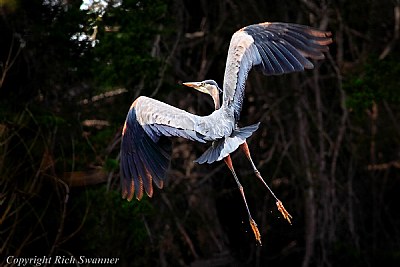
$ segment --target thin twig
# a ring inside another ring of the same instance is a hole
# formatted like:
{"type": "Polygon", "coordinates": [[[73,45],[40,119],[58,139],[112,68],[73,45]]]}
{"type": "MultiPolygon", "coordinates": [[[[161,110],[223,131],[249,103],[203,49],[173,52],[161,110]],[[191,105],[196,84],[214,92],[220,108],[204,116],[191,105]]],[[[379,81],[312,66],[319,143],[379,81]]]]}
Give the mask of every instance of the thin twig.
{"type": "Polygon", "coordinates": [[[166,59],[160,73],[160,77],[159,77],[157,85],[155,89],[151,95],[150,96],[150,97],[154,97],[158,92],[161,87],[164,80],[164,76],[167,69],[173,56],[174,56],[179,43],[181,38],[181,33],[179,32],[175,42],[172,49],[170,53],[166,59]]]}
{"type": "Polygon", "coordinates": [[[89,203],[86,207],[85,213],[82,219],[80,224],[76,229],[75,231],[70,234],[66,237],[65,237],[60,241],[59,241],[58,245],[60,245],[64,243],[70,239],[78,233],[83,227],[85,223],[89,213],[90,208],[90,204],[89,203]]]}
{"type": "Polygon", "coordinates": [[[6,76],[7,73],[14,64],[17,58],[21,51],[21,45],[23,44],[20,44],[16,53],[13,59],[11,59],[12,52],[14,49],[13,50],[14,44],[14,40],[15,38],[13,34],[11,41],[9,52],[5,63],[3,64],[1,64],[2,69],[2,73],[0,81],[0,88],[2,88],[2,86],[5,80],[6,76]],[[11,63],[10,61],[11,60],[11,63]]]}
{"type": "Polygon", "coordinates": [[[394,28],[393,37],[392,39],[387,45],[382,52],[379,57],[380,60],[382,60],[392,51],[395,46],[396,43],[400,36],[400,1],[397,1],[397,5],[394,8],[394,28]]]}
{"type": "Polygon", "coordinates": [[[60,240],[64,229],[64,225],[66,216],[67,209],[67,205],[69,198],[69,191],[70,193],[69,187],[65,182],[60,179],[56,179],[56,181],[60,183],[65,189],[65,195],[63,203],[61,218],[60,224],[58,228],[57,234],[55,238],[52,246],[49,252],[49,255],[53,255],[54,251],[60,244],[60,240]]]}
{"type": "Polygon", "coordinates": [[[182,234],[184,240],[187,244],[188,245],[191,252],[195,259],[198,259],[199,257],[197,252],[196,251],[192,241],[189,236],[185,229],[177,218],[174,214],[175,213],[171,203],[164,193],[162,193],[161,196],[163,200],[171,212],[174,216],[174,220],[180,233],[182,234]]]}

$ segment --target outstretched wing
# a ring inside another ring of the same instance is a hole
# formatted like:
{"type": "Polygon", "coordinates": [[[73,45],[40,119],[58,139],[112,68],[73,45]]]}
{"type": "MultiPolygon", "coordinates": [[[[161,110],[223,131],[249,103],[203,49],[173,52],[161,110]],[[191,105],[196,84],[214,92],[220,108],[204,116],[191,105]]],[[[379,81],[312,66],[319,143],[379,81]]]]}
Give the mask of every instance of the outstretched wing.
{"type": "Polygon", "coordinates": [[[120,172],[123,198],[131,200],[135,194],[137,199],[141,199],[144,191],[151,197],[153,193],[152,181],[160,188],[162,188],[165,180],[171,157],[171,144],[166,137],[174,136],[180,137],[199,142],[205,143],[208,137],[196,131],[197,127],[204,130],[201,117],[189,113],[156,100],[145,97],[139,97],[132,105],[127,115],[122,134],[120,157],[120,172]]]}
{"type": "Polygon", "coordinates": [[[330,32],[323,31],[303,25],[283,23],[270,23],[266,22],[245,27],[235,33],[232,37],[229,48],[224,78],[224,83],[223,87],[224,93],[224,104],[234,107],[235,119],[239,120],[244,94],[245,84],[248,74],[252,67],[256,66],[266,75],[278,75],[286,73],[301,71],[305,69],[311,69],[315,66],[306,58],[317,59],[324,59],[324,52],[328,51],[328,46],[332,41],[330,32]]]}

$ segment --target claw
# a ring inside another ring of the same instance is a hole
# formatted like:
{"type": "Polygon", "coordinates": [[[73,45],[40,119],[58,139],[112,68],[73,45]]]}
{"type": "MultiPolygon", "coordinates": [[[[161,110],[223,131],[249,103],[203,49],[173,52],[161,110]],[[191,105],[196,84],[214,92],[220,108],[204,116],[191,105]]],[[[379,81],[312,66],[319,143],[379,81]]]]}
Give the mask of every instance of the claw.
{"type": "Polygon", "coordinates": [[[259,243],[261,245],[262,245],[261,240],[261,236],[259,230],[255,221],[251,218],[250,221],[249,219],[251,227],[256,239],[259,243]]]}
{"type": "Polygon", "coordinates": [[[277,200],[276,203],[278,209],[281,213],[284,218],[285,219],[291,224],[292,224],[291,222],[292,216],[288,213],[283,204],[280,200],[277,200]]]}

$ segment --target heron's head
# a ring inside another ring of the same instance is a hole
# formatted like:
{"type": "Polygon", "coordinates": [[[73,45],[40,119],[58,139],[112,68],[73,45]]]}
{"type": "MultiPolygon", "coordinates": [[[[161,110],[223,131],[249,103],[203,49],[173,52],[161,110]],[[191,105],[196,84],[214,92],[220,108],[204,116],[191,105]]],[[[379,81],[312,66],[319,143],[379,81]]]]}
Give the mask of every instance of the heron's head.
{"type": "Polygon", "coordinates": [[[194,88],[195,89],[203,93],[204,93],[208,94],[212,96],[217,95],[222,92],[217,83],[213,80],[203,80],[205,81],[197,82],[189,82],[183,83],[183,85],[194,88]]]}
{"type": "Polygon", "coordinates": [[[197,82],[189,82],[183,83],[183,85],[194,88],[195,89],[203,93],[208,94],[213,98],[215,109],[216,110],[220,108],[220,104],[219,95],[222,91],[214,80],[203,80],[205,81],[197,82]]]}

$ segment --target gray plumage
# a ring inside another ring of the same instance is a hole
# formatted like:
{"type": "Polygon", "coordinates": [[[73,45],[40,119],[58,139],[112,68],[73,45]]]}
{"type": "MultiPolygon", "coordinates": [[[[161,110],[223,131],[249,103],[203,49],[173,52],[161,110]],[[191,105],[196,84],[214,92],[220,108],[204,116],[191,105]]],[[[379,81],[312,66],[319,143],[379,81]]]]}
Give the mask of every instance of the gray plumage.
{"type": "Polygon", "coordinates": [[[311,69],[315,66],[306,58],[319,59],[325,58],[323,52],[329,51],[327,45],[332,42],[329,32],[322,31],[306,26],[294,24],[282,23],[271,23],[267,22],[246,27],[236,32],[232,37],[229,48],[224,78],[223,89],[224,93],[223,98],[223,104],[234,110],[235,119],[239,120],[244,95],[245,85],[249,71],[255,66],[266,75],[280,75],[286,73],[302,71],[305,69],[311,69]]]}
{"type": "MultiPolygon", "coordinates": [[[[243,101],[246,80],[249,72],[255,66],[267,75],[276,75],[309,69],[313,68],[313,64],[306,58],[317,59],[324,59],[324,54],[328,49],[327,45],[331,42],[330,33],[301,25],[282,23],[262,23],[245,27],[233,34],[229,47],[224,78],[222,103],[221,107],[207,116],[198,116],[154,99],[142,96],[134,101],[128,113],[124,126],[121,147],[121,173],[123,197],[131,200],[135,194],[139,200],[143,194],[143,188],[150,197],[153,192],[152,181],[161,188],[165,179],[170,160],[170,145],[164,138],[169,137],[181,137],[201,143],[214,142],[214,146],[208,150],[197,161],[201,163],[205,162],[211,163],[222,158],[235,150],[258,128],[258,124],[241,128],[237,127],[243,101]]],[[[213,84],[219,88],[213,80],[205,80],[202,84],[213,84]]]]}
{"type": "Polygon", "coordinates": [[[240,145],[242,145],[246,140],[248,138],[258,129],[260,123],[252,125],[235,129],[229,137],[223,138],[213,142],[212,146],[207,149],[199,158],[194,161],[197,163],[202,164],[206,163],[210,164],[216,161],[220,161],[234,151],[236,151],[240,145]]]}

